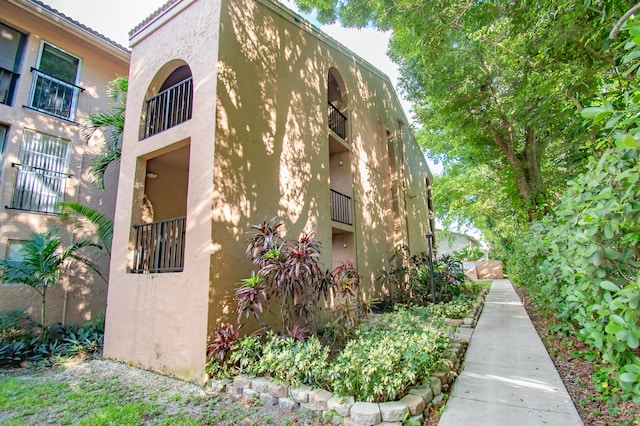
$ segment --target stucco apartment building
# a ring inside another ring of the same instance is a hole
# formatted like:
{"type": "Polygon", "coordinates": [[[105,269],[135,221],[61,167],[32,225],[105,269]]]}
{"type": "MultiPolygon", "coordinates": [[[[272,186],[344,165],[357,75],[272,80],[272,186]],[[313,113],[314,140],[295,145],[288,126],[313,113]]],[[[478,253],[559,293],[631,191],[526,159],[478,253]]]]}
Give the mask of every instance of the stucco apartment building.
{"type": "MultiPolygon", "coordinates": [[[[128,74],[129,54],[128,50],[38,1],[32,0],[0,0],[0,257],[16,256],[31,232],[44,232],[57,226],[64,246],[73,243],[76,220],[63,218],[60,214],[59,201],[75,201],[92,207],[110,216],[114,214],[117,171],[112,169],[104,193],[90,183],[88,168],[92,154],[100,143],[100,136],[96,135],[87,142],[81,135],[82,124],[89,113],[108,109],[110,105],[104,87],[117,76],[128,74]]],[[[47,323],[61,322],[78,324],[103,313],[106,307],[107,283],[92,272],[73,267],[62,283],[47,292],[47,323]]],[[[26,308],[34,321],[39,319],[40,296],[31,287],[4,283],[0,288],[0,309],[26,308]]],[[[107,277],[109,262],[107,257],[96,252],[89,253],[107,277]]]]}
{"type": "Polygon", "coordinates": [[[391,291],[375,281],[395,244],[407,244],[415,251],[427,250],[425,234],[433,228],[430,188],[431,174],[387,76],[280,4],[267,0],[171,0],[130,32],[131,55],[129,89],[117,201],[108,300],[104,355],[197,382],[204,382],[207,341],[215,327],[236,317],[233,295],[236,283],[249,276],[253,268],[244,251],[250,226],[277,216],[284,223],[287,238],[297,238],[301,232],[315,230],[323,248],[321,261],[327,269],[352,258],[363,278],[365,291],[379,297],[391,291]]]}

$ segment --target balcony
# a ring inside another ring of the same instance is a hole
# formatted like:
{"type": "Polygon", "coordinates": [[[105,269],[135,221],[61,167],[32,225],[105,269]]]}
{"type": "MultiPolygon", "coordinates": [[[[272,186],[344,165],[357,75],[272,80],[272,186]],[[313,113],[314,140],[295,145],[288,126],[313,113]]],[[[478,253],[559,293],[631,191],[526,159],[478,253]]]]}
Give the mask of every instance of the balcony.
{"type": "Polygon", "coordinates": [[[330,198],[331,220],[337,222],[348,225],[352,225],[351,208],[352,203],[351,201],[351,197],[347,196],[332,189],[330,191],[330,198]]]}
{"type": "Polygon", "coordinates": [[[28,107],[41,112],[60,118],[71,121],[75,120],[75,113],[77,105],[79,93],[85,89],[59,79],[51,75],[42,72],[34,68],[30,68],[34,75],[31,90],[29,103],[28,107]]]}
{"type": "Polygon", "coordinates": [[[0,104],[10,105],[12,104],[14,89],[19,75],[7,69],[0,67],[0,104]]]}
{"type": "Polygon", "coordinates": [[[192,115],[192,101],[193,81],[191,76],[181,82],[174,85],[159,93],[146,101],[146,112],[144,128],[144,139],[168,129],[190,119],[192,115]]]}
{"type": "Polygon", "coordinates": [[[347,128],[346,123],[348,118],[335,107],[330,102],[328,105],[329,110],[328,114],[329,124],[329,129],[335,133],[344,140],[346,140],[346,132],[347,128]]]}
{"type": "Polygon", "coordinates": [[[134,260],[132,273],[151,273],[182,272],[184,264],[184,249],[186,217],[180,217],[146,224],[134,225],[134,229],[136,234],[134,250],[134,260]]]}

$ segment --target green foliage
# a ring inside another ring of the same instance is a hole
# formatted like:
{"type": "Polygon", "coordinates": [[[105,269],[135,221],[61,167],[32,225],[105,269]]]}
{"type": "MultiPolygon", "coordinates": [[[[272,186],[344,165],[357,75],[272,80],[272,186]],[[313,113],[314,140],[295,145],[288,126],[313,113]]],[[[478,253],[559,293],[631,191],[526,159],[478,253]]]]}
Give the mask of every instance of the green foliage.
{"type": "Polygon", "coordinates": [[[46,291],[58,282],[65,266],[71,261],[75,261],[87,266],[101,276],[100,270],[88,259],[76,253],[84,247],[101,247],[89,241],[79,241],[67,247],[63,247],[55,227],[44,233],[33,233],[22,249],[22,258],[18,260],[9,258],[0,259],[0,267],[2,271],[0,275],[0,282],[8,282],[28,285],[37,291],[41,296],[41,319],[40,323],[43,328],[42,336],[47,337],[44,332],[45,318],[45,300],[46,291]]]}
{"type": "Polygon", "coordinates": [[[359,400],[380,401],[394,398],[403,394],[409,386],[426,379],[428,375],[441,367],[440,361],[449,343],[443,324],[428,308],[399,306],[394,312],[382,315],[373,325],[364,325],[357,330],[354,337],[334,359],[329,359],[329,347],[322,345],[319,339],[313,336],[303,341],[280,337],[270,331],[262,338],[255,336],[246,336],[239,339],[230,358],[241,372],[247,374],[268,375],[279,381],[294,384],[304,383],[316,387],[327,387],[340,396],[353,396],[359,400]]]}
{"type": "Polygon", "coordinates": [[[473,261],[482,259],[484,257],[484,253],[479,247],[470,245],[465,247],[458,251],[454,252],[454,257],[457,261],[461,261],[466,260],[473,261]]]}
{"type": "Polygon", "coordinates": [[[551,216],[532,226],[521,242],[510,262],[508,271],[514,280],[527,286],[535,299],[548,307],[562,321],[563,329],[577,328],[579,336],[599,352],[605,365],[604,371],[613,375],[622,389],[640,401],[640,358],[638,351],[640,336],[640,249],[640,154],[639,150],[613,148],[605,151],[600,160],[590,159],[590,170],[570,183],[562,201],[551,216]]]}
{"type": "Polygon", "coordinates": [[[128,89],[128,77],[118,77],[107,84],[106,92],[113,104],[112,108],[106,111],[99,111],[88,115],[88,122],[83,128],[83,135],[87,140],[92,137],[95,131],[99,129],[103,131],[105,138],[105,143],[101,151],[94,157],[90,166],[90,173],[94,179],[94,183],[99,189],[104,189],[104,175],[108,166],[113,163],[119,160],[121,154],[120,143],[121,137],[124,127],[127,93],[128,89]]]}
{"type": "Polygon", "coordinates": [[[76,356],[87,356],[101,352],[104,338],[104,316],[100,316],[95,319],[89,321],[79,327],[71,325],[56,324],[48,327],[47,331],[48,341],[43,342],[30,333],[30,325],[23,320],[13,332],[13,337],[7,340],[0,340],[0,366],[17,366],[24,362],[33,362],[44,365],[56,365],[68,358],[76,356]]]}
{"type": "MultiPolygon", "coordinates": [[[[412,255],[408,246],[403,245],[395,247],[389,259],[389,266],[383,270],[377,279],[390,288],[395,290],[393,303],[408,303],[425,304],[434,300],[431,291],[431,272],[427,254],[425,252],[412,255]]],[[[450,256],[444,255],[433,261],[434,283],[436,297],[438,302],[448,301],[460,293],[462,284],[466,279],[462,269],[462,264],[450,256]]]]}
{"type": "Polygon", "coordinates": [[[252,337],[244,337],[240,339],[231,358],[241,366],[243,372],[259,375],[269,375],[279,382],[294,384],[306,384],[316,387],[321,387],[326,384],[326,374],[328,366],[329,348],[322,345],[320,341],[316,336],[312,336],[305,340],[277,336],[274,332],[269,331],[263,339],[252,337]]]}
{"type": "Polygon", "coordinates": [[[22,309],[15,309],[13,310],[0,310],[0,344],[23,340],[23,337],[28,336],[29,332],[28,327],[31,322],[27,313],[22,309]]]}
{"type": "Polygon", "coordinates": [[[609,81],[603,83],[604,89],[592,106],[583,109],[580,114],[592,123],[594,128],[598,129],[602,136],[596,148],[616,146],[622,148],[638,148],[638,141],[640,137],[640,87],[637,82],[636,76],[640,66],[640,19],[633,18],[625,22],[623,32],[628,37],[617,46],[617,50],[620,54],[619,62],[622,68],[622,77],[627,78],[616,85],[609,81]]]}
{"type": "Polygon", "coordinates": [[[111,255],[111,251],[114,226],[113,220],[96,210],[88,206],[86,206],[76,202],[61,202],[63,215],[73,212],[87,219],[91,223],[92,227],[91,231],[96,233],[101,246],[106,250],[109,256],[111,255]]]}
{"type": "Polygon", "coordinates": [[[449,302],[436,304],[431,304],[425,307],[428,313],[432,316],[443,318],[458,319],[464,319],[472,311],[475,305],[474,298],[462,295],[449,302]]]}
{"type": "Polygon", "coordinates": [[[442,326],[429,321],[429,317],[418,309],[408,308],[399,308],[395,312],[386,314],[373,326],[364,328],[357,333],[357,337],[348,343],[332,363],[329,372],[333,392],[339,396],[353,395],[357,400],[368,401],[381,401],[392,400],[404,394],[407,388],[424,380],[441,366],[439,361],[448,346],[448,338],[442,326]]]}

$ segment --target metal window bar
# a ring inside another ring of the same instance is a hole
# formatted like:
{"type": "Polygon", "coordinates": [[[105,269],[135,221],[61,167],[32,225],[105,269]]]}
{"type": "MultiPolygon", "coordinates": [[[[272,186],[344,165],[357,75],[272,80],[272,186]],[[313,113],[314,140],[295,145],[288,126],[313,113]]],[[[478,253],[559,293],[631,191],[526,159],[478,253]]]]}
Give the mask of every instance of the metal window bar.
{"type": "Polygon", "coordinates": [[[134,261],[132,273],[151,273],[182,272],[184,265],[184,249],[186,217],[181,217],[145,224],[133,225],[136,234],[134,250],[134,261]]]}
{"type": "Polygon", "coordinates": [[[19,74],[7,69],[0,67],[0,104],[10,105],[12,104],[14,91],[19,74]]]}
{"type": "Polygon", "coordinates": [[[347,117],[343,114],[334,106],[330,103],[328,103],[329,109],[328,117],[329,119],[329,128],[344,140],[346,140],[346,125],[347,117]]]}
{"type": "Polygon", "coordinates": [[[46,73],[40,71],[34,68],[30,68],[34,75],[30,96],[29,107],[48,114],[68,120],[74,120],[79,94],[84,89],[71,83],[66,82],[46,73]]]}
{"type": "Polygon", "coordinates": [[[146,114],[144,130],[144,138],[154,135],[182,123],[190,119],[192,115],[192,93],[193,89],[192,76],[159,93],[146,101],[146,114]]]}
{"type": "Polygon", "coordinates": [[[47,213],[61,213],[61,208],[60,204],[63,200],[65,191],[67,178],[72,177],[69,174],[42,168],[13,163],[12,166],[18,168],[17,176],[11,204],[12,209],[35,211],[47,213]]]}
{"type": "Polygon", "coordinates": [[[351,212],[351,197],[338,192],[330,188],[331,197],[330,198],[331,220],[348,225],[352,225],[351,212]]]}

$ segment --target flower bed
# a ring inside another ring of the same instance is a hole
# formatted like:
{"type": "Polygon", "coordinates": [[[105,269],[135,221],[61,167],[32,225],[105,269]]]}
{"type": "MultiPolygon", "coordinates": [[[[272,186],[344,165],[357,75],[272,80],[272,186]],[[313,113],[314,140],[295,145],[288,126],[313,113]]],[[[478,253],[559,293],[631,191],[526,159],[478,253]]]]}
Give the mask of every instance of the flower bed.
{"type": "Polygon", "coordinates": [[[393,312],[376,316],[375,320],[359,329],[355,336],[335,358],[329,360],[329,348],[322,345],[318,337],[310,337],[304,341],[279,337],[273,333],[268,333],[264,341],[254,336],[240,338],[231,357],[242,373],[232,380],[214,380],[210,386],[217,391],[226,391],[242,398],[258,399],[267,405],[277,405],[284,410],[303,408],[311,410],[331,422],[343,422],[355,425],[376,424],[383,422],[422,421],[424,411],[443,402],[442,392],[448,389],[463,358],[467,343],[453,338],[456,328],[447,327],[443,318],[455,312],[466,316],[463,321],[472,327],[480,313],[486,291],[468,303],[466,312],[460,309],[460,302],[450,306],[433,307],[400,307],[393,312]]]}

